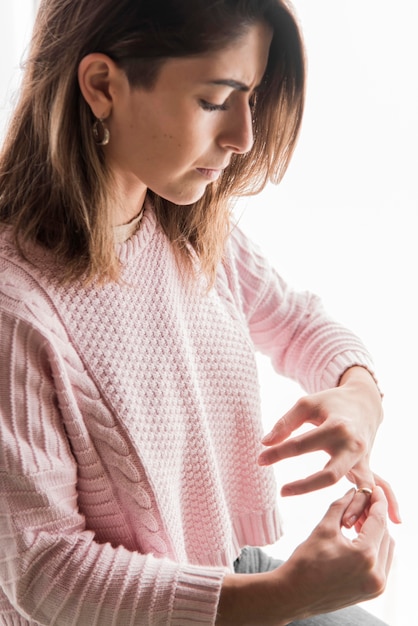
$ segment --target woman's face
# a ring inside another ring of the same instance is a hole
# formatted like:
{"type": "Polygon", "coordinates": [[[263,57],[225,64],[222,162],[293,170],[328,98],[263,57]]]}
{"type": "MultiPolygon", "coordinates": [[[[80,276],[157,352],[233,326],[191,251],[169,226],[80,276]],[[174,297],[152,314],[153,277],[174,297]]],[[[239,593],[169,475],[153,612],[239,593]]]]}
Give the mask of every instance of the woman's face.
{"type": "Polygon", "coordinates": [[[147,188],[164,198],[178,204],[190,204],[201,198],[208,184],[216,180],[228,165],[233,154],[244,154],[252,148],[253,140],[251,107],[255,91],[265,72],[272,35],[271,28],[262,22],[249,27],[243,36],[224,49],[200,56],[168,60],[162,67],[152,91],[130,86],[126,79],[114,95],[111,115],[106,121],[112,137],[105,150],[106,158],[123,193],[130,195],[145,193],[147,188]]]}

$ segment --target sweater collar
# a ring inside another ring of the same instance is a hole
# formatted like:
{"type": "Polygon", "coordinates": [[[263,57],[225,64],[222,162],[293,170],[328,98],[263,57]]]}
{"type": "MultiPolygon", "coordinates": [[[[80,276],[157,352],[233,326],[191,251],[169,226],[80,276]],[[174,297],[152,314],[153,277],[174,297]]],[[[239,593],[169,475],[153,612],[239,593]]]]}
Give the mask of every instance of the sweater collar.
{"type": "Polygon", "coordinates": [[[151,201],[146,198],[143,208],[140,214],[128,224],[121,227],[116,227],[115,240],[116,252],[121,263],[125,265],[135,258],[147,247],[155,232],[156,228],[156,219],[151,201]],[[122,231],[119,233],[119,228],[122,231]]]}

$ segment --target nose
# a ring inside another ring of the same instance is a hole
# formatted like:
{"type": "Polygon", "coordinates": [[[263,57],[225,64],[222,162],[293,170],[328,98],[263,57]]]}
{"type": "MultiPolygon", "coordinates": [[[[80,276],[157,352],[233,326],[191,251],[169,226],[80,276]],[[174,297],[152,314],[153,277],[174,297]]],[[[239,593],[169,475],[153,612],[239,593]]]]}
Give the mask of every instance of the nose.
{"type": "Polygon", "coordinates": [[[250,151],[254,142],[253,127],[252,112],[247,101],[241,105],[240,109],[232,107],[228,114],[224,119],[224,125],[219,135],[218,142],[224,148],[238,154],[244,154],[250,151]]]}

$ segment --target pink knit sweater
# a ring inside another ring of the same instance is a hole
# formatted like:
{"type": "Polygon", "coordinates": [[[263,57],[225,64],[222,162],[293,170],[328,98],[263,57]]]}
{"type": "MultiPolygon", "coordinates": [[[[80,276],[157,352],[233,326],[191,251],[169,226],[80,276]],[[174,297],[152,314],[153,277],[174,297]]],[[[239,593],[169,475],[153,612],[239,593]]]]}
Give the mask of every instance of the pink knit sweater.
{"type": "Polygon", "coordinates": [[[234,228],[215,286],[207,295],[202,282],[186,280],[176,264],[171,248],[148,207],[138,233],[118,247],[125,281],[100,288],[58,287],[47,253],[34,253],[35,266],[19,258],[6,228],[0,239],[0,623],[9,625],[50,624],[101,626],[214,624],[222,580],[244,545],[265,545],[276,541],[281,534],[272,469],[256,465],[262,431],[255,350],[269,354],[277,371],[298,381],[309,392],[335,386],[342,372],[354,363],[373,368],[366,350],[355,336],[326,317],[317,298],[290,290],[243,234],[234,228]]]}

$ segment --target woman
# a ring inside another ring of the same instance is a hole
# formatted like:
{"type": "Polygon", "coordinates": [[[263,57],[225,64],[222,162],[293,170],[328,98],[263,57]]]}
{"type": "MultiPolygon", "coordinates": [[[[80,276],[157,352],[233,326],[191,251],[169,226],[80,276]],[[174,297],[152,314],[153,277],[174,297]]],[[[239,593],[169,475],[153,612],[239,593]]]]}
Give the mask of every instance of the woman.
{"type": "Polygon", "coordinates": [[[388,484],[371,472],[368,461],[373,440],[383,414],[369,354],[354,335],[327,317],[315,296],[292,292],[240,230],[229,223],[232,198],[261,190],[269,179],[278,182],[286,170],[300,127],[304,93],[304,56],[300,32],[290,7],[280,0],[120,0],[43,0],[39,9],[20,97],[3,148],[0,164],[1,274],[1,498],[0,615],[4,624],[323,624],[381,624],[357,607],[339,610],[383,592],[394,546],[386,527],[387,509],[392,520],[399,521],[395,499],[388,484]],[[347,477],[358,486],[333,505],[312,534],[280,568],[255,547],[275,542],[281,533],[271,464],[316,449],[326,449],[331,459],[322,472],[282,487],[285,495],[307,493],[347,477]],[[268,353],[277,371],[298,380],[308,392],[263,441],[254,350],[268,353]],[[290,436],[305,421],[318,427],[303,436],[290,436]],[[356,527],[358,537],[351,542],[341,534],[341,526],[356,527]]]}

